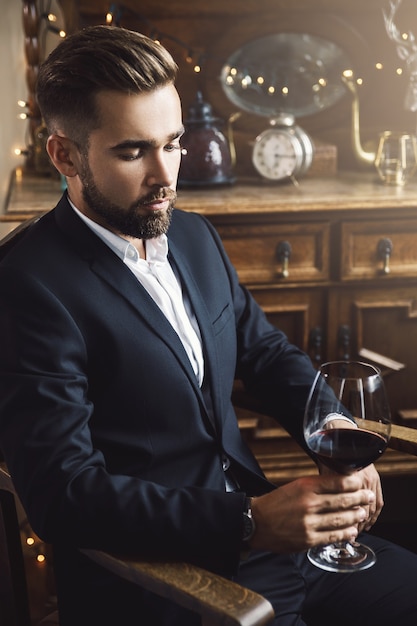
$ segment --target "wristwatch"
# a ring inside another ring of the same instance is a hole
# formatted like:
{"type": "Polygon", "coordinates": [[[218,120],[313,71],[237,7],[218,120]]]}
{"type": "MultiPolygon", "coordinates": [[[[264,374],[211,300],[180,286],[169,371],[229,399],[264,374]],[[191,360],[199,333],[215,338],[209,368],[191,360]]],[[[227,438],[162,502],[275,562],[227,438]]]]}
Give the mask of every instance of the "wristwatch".
{"type": "Polygon", "coordinates": [[[249,546],[249,542],[253,536],[255,532],[256,528],[255,522],[252,515],[252,510],[251,506],[252,502],[252,498],[246,497],[245,508],[243,512],[243,516],[242,539],[243,547],[247,550],[249,546]]]}

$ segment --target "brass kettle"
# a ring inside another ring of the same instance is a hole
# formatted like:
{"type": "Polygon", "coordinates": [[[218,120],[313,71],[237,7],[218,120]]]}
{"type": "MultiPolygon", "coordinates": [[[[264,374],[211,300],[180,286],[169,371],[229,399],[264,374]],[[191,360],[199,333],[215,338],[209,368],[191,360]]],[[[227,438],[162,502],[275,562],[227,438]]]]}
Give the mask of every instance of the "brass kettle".
{"type": "Polygon", "coordinates": [[[415,133],[397,132],[386,130],[380,133],[374,150],[365,150],[362,145],[360,134],[359,99],[355,82],[351,77],[343,76],[343,80],[353,96],[352,105],[352,147],[356,158],[359,163],[374,166],[382,182],[388,185],[402,186],[417,172],[417,137],[415,133]]]}
{"type": "Polygon", "coordinates": [[[353,151],[356,158],[359,163],[369,165],[374,165],[375,163],[377,146],[372,150],[368,150],[364,149],[361,142],[360,127],[360,111],[359,96],[357,90],[355,81],[350,77],[342,75],[342,79],[345,84],[351,93],[352,97],[352,146],[353,151]]]}

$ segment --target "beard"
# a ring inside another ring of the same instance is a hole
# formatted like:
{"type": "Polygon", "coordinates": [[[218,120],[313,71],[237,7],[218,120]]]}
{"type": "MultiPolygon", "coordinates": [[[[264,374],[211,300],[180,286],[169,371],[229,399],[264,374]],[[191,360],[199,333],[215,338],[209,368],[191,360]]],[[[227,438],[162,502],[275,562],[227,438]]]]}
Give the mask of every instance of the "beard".
{"type": "Polygon", "coordinates": [[[159,188],[134,202],[127,209],[110,201],[99,190],[86,160],[84,158],[83,169],[80,177],[83,187],[82,193],[84,200],[92,212],[96,214],[102,218],[102,225],[123,235],[145,240],[154,238],[167,233],[171,220],[175,202],[177,196],[176,192],[169,188],[159,188]],[[169,199],[169,205],[166,211],[158,211],[145,215],[139,213],[140,209],[149,203],[161,199],[169,199]]]}

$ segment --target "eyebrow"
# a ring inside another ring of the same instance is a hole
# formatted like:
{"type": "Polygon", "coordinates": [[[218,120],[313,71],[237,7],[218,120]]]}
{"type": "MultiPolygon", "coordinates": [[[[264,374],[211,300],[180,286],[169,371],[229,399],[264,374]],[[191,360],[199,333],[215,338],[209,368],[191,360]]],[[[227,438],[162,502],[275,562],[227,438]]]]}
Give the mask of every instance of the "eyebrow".
{"type": "MultiPolygon", "coordinates": [[[[117,151],[127,149],[143,149],[155,147],[159,144],[154,140],[136,140],[130,139],[122,142],[116,145],[111,148],[112,151],[117,151]]],[[[181,137],[185,133],[185,129],[182,125],[181,129],[167,137],[166,143],[173,141],[181,137]]]]}

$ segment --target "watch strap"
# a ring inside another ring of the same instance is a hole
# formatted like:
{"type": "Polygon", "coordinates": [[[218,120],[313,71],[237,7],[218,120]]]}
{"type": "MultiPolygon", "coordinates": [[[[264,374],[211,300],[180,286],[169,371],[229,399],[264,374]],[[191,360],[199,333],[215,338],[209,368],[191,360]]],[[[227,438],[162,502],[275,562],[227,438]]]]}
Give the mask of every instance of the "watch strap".
{"type": "Polygon", "coordinates": [[[246,560],[248,556],[250,549],[250,541],[255,533],[256,527],[254,519],[252,513],[252,498],[246,496],[245,503],[245,507],[243,511],[242,530],[242,542],[241,559],[246,560]]]}

